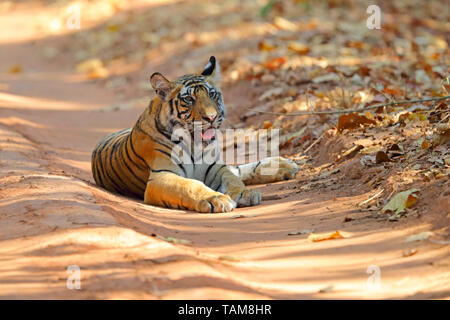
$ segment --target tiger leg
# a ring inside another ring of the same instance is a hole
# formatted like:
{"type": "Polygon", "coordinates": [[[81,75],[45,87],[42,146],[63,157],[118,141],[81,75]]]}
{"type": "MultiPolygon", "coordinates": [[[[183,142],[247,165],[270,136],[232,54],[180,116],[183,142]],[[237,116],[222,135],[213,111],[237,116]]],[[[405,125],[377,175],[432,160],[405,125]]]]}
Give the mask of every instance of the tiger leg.
{"type": "Polygon", "coordinates": [[[250,189],[247,189],[242,181],[235,173],[235,168],[231,167],[224,166],[218,173],[218,177],[220,182],[220,186],[218,188],[219,191],[230,196],[237,204],[238,207],[244,207],[257,205],[261,203],[261,195],[259,191],[250,189]]]}
{"type": "Polygon", "coordinates": [[[144,202],[148,204],[167,207],[171,208],[184,209],[205,213],[209,213],[230,212],[236,207],[236,203],[227,195],[213,190],[200,181],[192,179],[185,178],[170,172],[160,172],[156,173],[152,173],[148,181],[144,196],[144,202]]]}
{"type": "Polygon", "coordinates": [[[281,157],[269,157],[257,162],[241,165],[237,167],[239,176],[241,178],[245,185],[270,183],[285,180],[294,179],[298,171],[298,166],[294,161],[281,157]]]}

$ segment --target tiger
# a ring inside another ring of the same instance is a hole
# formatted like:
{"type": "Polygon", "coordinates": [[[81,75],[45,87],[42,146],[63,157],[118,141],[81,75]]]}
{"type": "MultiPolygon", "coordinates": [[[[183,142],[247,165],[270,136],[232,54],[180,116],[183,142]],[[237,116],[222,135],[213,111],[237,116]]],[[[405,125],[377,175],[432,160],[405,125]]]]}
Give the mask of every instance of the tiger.
{"type": "Polygon", "coordinates": [[[172,149],[182,144],[181,140],[173,139],[173,130],[180,127],[192,135],[194,130],[194,123],[200,124],[201,132],[201,144],[206,146],[215,140],[217,132],[225,119],[225,108],[222,93],[219,87],[220,75],[220,65],[212,55],[201,74],[188,74],[171,81],[158,72],[153,73],[150,78],[151,85],[156,93],[133,127],[109,134],[100,141],[92,152],[91,164],[94,180],[97,185],[111,192],[144,200],[145,204],[168,208],[192,211],[203,213],[218,213],[229,212],[238,207],[254,206],[261,203],[261,193],[254,189],[246,189],[246,185],[268,183],[295,178],[298,171],[297,163],[289,159],[280,157],[268,157],[258,161],[236,166],[227,165],[221,162],[197,163],[192,155],[187,160],[180,163],[174,159],[172,149]],[[273,174],[262,174],[264,168],[273,167],[276,162],[277,168],[273,174]]]}

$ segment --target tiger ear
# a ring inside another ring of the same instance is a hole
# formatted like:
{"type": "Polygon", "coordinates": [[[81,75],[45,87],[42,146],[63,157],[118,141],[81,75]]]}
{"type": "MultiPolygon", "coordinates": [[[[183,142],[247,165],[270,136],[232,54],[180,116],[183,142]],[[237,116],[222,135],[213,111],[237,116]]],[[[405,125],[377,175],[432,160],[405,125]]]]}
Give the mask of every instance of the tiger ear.
{"type": "Polygon", "coordinates": [[[220,66],[215,57],[211,56],[208,63],[205,68],[201,74],[201,75],[209,77],[214,82],[219,82],[221,78],[220,71],[220,66]]]}
{"type": "Polygon", "coordinates": [[[150,78],[150,82],[152,86],[156,91],[157,94],[163,99],[169,94],[173,87],[171,82],[158,72],[155,73],[154,72],[150,78]]]}

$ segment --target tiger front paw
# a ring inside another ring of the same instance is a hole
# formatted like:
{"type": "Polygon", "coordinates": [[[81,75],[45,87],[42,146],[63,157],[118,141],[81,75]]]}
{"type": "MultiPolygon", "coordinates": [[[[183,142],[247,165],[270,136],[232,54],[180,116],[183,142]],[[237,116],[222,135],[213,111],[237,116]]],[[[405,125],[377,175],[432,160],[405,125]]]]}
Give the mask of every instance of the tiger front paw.
{"type": "Polygon", "coordinates": [[[237,202],[238,207],[245,207],[259,205],[261,202],[261,194],[258,190],[245,190],[240,194],[236,200],[237,202]]]}
{"type": "Polygon", "coordinates": [[[293,161],[289,159],[281,157],[280,156],[278,160],[279,162],[279,169],[277,173],[278,178],[281,180],[290,180],[295,178],[299,170],[297,164],[293,161]]]}
{"type": "Polygon", "coordinates": [[[274,182],[278,181],[294,179],[298,171],[298,167],[296,163],[289,159],[281,157],[271,157],[263,160],[260,165],[257,171],[260,175],[261,178],[267,182],[274,182]]]}
{"type": "Polygon", "coordinates": [[[200,200],[196,205],[196,211],[203,213],[218,213],[229,212],[236,208],[237,204],[227,195],[222,194],[218,194],[208,198],[200,200]]]}

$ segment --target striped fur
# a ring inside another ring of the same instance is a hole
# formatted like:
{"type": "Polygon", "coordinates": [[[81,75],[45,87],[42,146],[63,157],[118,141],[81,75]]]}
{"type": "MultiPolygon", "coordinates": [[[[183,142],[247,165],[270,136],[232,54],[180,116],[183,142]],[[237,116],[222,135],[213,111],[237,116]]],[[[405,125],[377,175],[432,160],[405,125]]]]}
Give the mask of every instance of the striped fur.
{"type": "Polygon", "coordinates": [[[261,198],[259,191],[245,189],[245,184],[272,182],[294,177],[298,169],[292,161],[281,158],[268,158],[256,163],[252,163],[233,168],[217,161],[220,154],[213,151],[214,139],[207,133],[220,127],[225,117],[225,108],[220,90],[217,86],[219,68],[212,56],[202,75],[185,75],[171,82],[158,73],[152,75],[151,82],[158,95],[154,98],[133,127],[108,135],[97,145],[92,154],[92,170],[95,181],[98,185],[110,191],[128,196],[144,199],[145,203],[165,207],[191,210],[201,212],[229,212],[237,206],[248,206],[260,204],[261,198]],[[206,149],[200,156],[215,159],[211,164],[197,161],[196,155],[186,152],[182,160],[174,161],[172,157],[172,149],[189,150],[193,145],[195,139],[173,139],[172,135],[177,128],[182,128],[193,135],[195,123],[199,123],[203,133],[200,142],[206,149]],[[278,161],[279,169],[274,175],[266,176],[259,174],[262,168],[272,166],[274,161],[278,161]]]}

